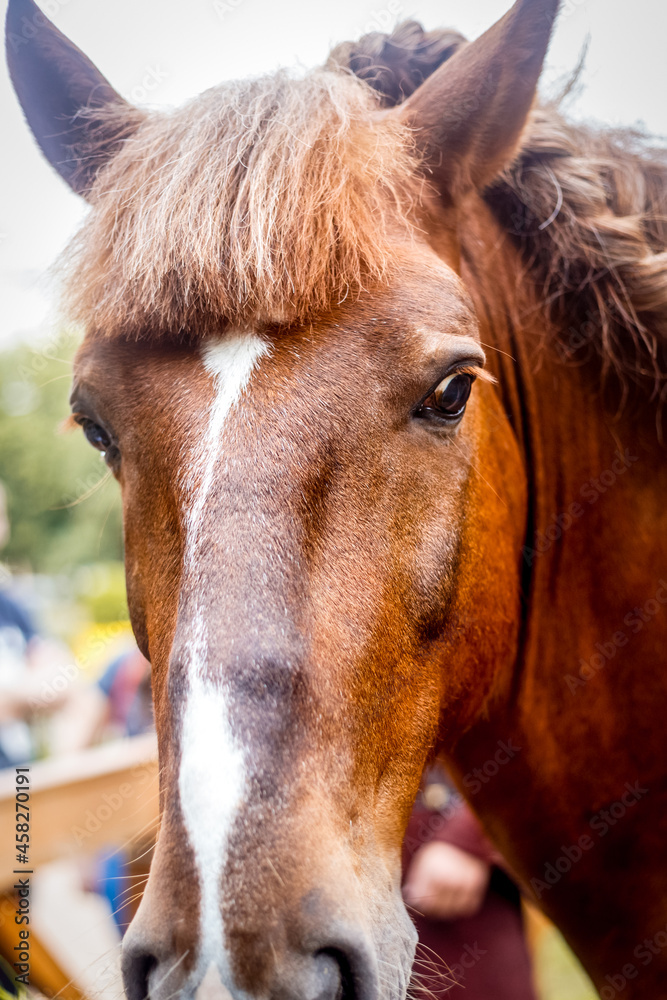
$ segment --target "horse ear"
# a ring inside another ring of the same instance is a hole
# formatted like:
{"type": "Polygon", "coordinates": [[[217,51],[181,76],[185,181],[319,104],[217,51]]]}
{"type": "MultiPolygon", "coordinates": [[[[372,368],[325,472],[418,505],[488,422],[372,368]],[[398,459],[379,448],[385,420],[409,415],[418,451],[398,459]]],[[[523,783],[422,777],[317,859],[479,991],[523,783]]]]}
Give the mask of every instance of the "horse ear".
{"type": "Polygon", "coordinates": [[[32,0],[9,0],[6,21],[6,53],[10,75],[26,119],[45,156],[76,193],[86,196],[100,167],[116,152],[124,140],[136,127],[142,115],[121,98],[90,60],[51,23],[32,0]],[[110,116],[109,110],[118,110],[119,115],[110,116]]]}
{"type": "Polygon", "coordinates": [[[484,189],[513,158],[534,99],[560,0],[517,0],[512,9],[484,35],[461,48],[426,80],[396,112],[416,131],[416,141],[444,198],[453,202],[471,188],[484,189]]]}

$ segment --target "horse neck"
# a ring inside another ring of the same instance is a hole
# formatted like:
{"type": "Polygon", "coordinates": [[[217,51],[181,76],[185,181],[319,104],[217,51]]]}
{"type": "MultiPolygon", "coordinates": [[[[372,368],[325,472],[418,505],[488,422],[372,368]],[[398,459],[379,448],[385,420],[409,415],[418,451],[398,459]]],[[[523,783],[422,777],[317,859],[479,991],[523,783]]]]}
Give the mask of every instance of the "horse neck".
{"type": "MultiPolygon", "coordinates": [[[[551,419],[543,420],[546,411],[539,405],[544,385],[552,379],[554,371],[563,367],[556,350],[557,330],[551,330],[537,289],[525,263],[510,238],[501,228],[487,205],[480,200],[475,200],[471,211],[459,226],[465,235],[460,249],[460,268],[463,279],[474,301],[479,319],[482,343],[487,353],[488,366],[498,380],[498,391],[520,448],[529,485],[541,496],[548,484],[539,477],[532,483],[535,459],[548,444],[556,429],[551,419]]],[[[567,385],[578,386],[579,373],[574,369],[568,373],[567,385]]],[[[535,502],[539,497],[534,493],[531,499],[535,502]]]]}
{"type": "MultiPolygon", "coordinates": [[[[655,424],[655,408],[645,399],[616,416],[602,405],[599,362],[580,367],[564,363],[557,350],[557,330],[550,328],[535,285],[510,240],[502,234],[490,211],[479,207],[462,248],[462,274],[477,307],[491,368],[499,378],[502,401],[522,451],[529,500],[522,564],[524,577],[522,634],[510,689],[504,690],[484,721],[480,719],[455,746],[454,759],[461,784],[475,795],[473,804],[515,870],[527,881],[567,845],[590,833],[591,802],[600,808],[617,800],[623,789],[640,775],[648,788],[664,788],[667,735],[664,724],[664,644],[667,639],[667,519],[667,469],[655,424]],[[495,762],[501,744],[513,753],[491,781],[482,773],[485,762],[495,762]]],[[[631,902],[636,887],[660,868],[652,822],[631,831],[633,839],[612,845],[614,833],[605,842],[610,852],[628,850],[642,862],[604,891],[606,854],[598,847],[579,866],[577,879],[565,880],[542,897],[542,905],[560,925],[594,975],[613,966],[619,948],[632,946],[661,916],[631,902]],[[599,930],[616,926],[620,940],[599,930]],[[590,884],[601,888],[591,895],[590,884]]]]}
{"type": "Polygon", "coordinates": [[[568,736],[553,723],[554,706],[570,719],[578,718],[589,698],[600,697],[605,708],[585,720],[590,729],[597,729],[597,747],[613,748],[620,719],[628,716],[627,699],[633,696],[631,673],[619,678],[604,670],[573,699],[569,687],[580,675],[581,666],[597,655],[598,645],[626,628],[626,616],[657,593],[667,555],[667,515],[663,515],[667,478],[663,449],[656,434],[655,409],[646,401],[619,413],[604,405],[599,361],[580,366],[565,362],[558,351],[558,330],[550,327],[539,293],[523,260],[485,205],[477,208],[461,252],[461,274],[475,301],[490,367],[498,379],[502,402],[522,454],[528,499],[525,538],[521,555],[523,613],[522,632],[511,685],[504,693],[504,726],[519,727],[527,740],[538,733],[544,760],[551,760],[555,775],[566,766],[561,744],[568,736]],[[640,509],[644,512],[641,532],[627,530],[640,509]]]}
{"type": "MultiPolygon", "coordinates": [[[[584,487],[595,482],[627,448],[656,456],[662,452],[656,429],[655,411],[645,402],[618,410],[618,399],[606,402],[601,371],[602,363],[597,357],[582,365],[566,361],[561,347],[564,333],[553,326],[529,268],[486,204],[478,201],[460,229],[467,234],[461,246],[461,274],[476,304],[489,367],[498,379],[500,397],[522,454],[529,495],[527,539],[548,529],[552,523],[566,522],[568,506],[591,495],[584,487]]],[[[591,317],[583,316],[574,326],[584,327],[591,317]]]]}

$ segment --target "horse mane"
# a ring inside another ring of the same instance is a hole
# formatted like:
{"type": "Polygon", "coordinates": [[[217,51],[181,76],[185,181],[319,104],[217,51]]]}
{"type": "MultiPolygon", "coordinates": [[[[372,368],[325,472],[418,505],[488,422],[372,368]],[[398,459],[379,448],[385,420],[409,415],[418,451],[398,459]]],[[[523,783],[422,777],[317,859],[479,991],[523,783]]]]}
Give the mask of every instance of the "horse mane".
{"type": "Polygon", "coordinates": [[[629,382],[649,387],[657,399],[667,388],[667,151],[652,147],[650,141],[636,129],[597,129],[568,122],[555,104],[534,110],[518,159],[487,193],[487,200],[518,245],[539,287],[564,360],[584,360],[595,354],[601,363],[603,376],[614,374],[626,391],[629,382]]]}
{"type": "MultiPolygon", "coordinates": [[[[536,106],[529,120],[515,161],[485,194],[485,200],[517,245],[541,294],[562,357],[582,361],[595,354],[604,374],[615,374],[625,389],[630,381],[649,387],[656,397],[667,393],[667,150],[652,147],[650,139],[638,130],[596,128],[567,121],[558,101],[536,106]]],[[[402,24],[390,35],[374,33],[335,49],[330,61],[359,74],[371,87],[378,89],[384,106],[392,106],[407,98],[426,77],[467,42],[453,31],[426,32],[414,21],[402,24]]]]}
{"type": "Polygon", "coordinates": [[[141,112],[120,104],[109,108],[91,136],[84,155],[95,157],[109,135],[124,135],[123,145],[99,171],[88,197],[92,207],[88,217],[61,259],[65,314],[86,329],[105,336],[198,338],[231,325],[301,322],[388,276],[397,234],[411,237],[410,208],[418,194],[417,161],[410,129],[377,113],[382,103],[375,91],[353,75],[320,68],[298,79],[284,72],[258,79],[224,84],[209,90],[176,111],[141,112]]]}

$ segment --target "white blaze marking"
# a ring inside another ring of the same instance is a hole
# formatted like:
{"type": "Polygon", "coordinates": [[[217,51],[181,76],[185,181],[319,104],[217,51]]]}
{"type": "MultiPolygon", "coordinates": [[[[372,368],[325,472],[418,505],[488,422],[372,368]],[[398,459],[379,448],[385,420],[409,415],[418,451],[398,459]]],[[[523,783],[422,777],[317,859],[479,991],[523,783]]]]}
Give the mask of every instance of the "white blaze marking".
{"type": "Polygon", "coordinates": [[[223,985],[220,980],[217,968],[212,962],[207,971],[205,976],[195,994],[195,1000],[232,1000],[232,995],[223,985]]]}
{"type": "Polygon", "coordinates": [[[198,449],[194,464],[193,479],[201,474],[201,481],[194,490],[192,484],[185,485],[192,498],[192,504],[186,519],[187,540],[186,559],[186,569],[192,564],[200,538],[202,516],[211,488],[215,466],[219,455],[221,432],[227,416],[247,385],[258,359],[269,351],[267,344],[254,334],[232,334],[205,347],[202,352],[204,367],[214,378],[216,392],[210,414],[207,432],[198,449]]]}
{"type": "MultiPolygon", "coordinates": [[[[210,665],[207,660],[208,630],[203,608],[200,603],[194,614],[192,635],[188,643],[188,693],[183,717],[179,792],[185,825],[200,873],[201,911],[199,976],[214,961],[222,977],[227,978],[220,900],[220,884],[225,862],[229,832],[245,791],[244,749],[236,744],[230,723],[225,685],[205,679],[210,665]]],[[[189,507],[185,518],[186,542],[184,577],[190,576],[189,586],[202,586],[195,571],[202,540],[202,525],[221,448],[221,437],[225,421],[242,394],[260,357],[268,352],[268,346],[254,334],[232,334],[202,349],[204,367],[214,377],[215,397],[209,414],[208,427],[194,456],[192,476],[185,486],[189,507]]]]}
{"type": "Polygon", "coordinates": [[[226,853],[228,835],[235,815],[242,801],[245,781],[243,753],[235,744],[227,715],[226,692],[198,678],[192,678],[184,714],[182,734],[182,755],[179,779],[180,799],[189,840],[194,850],[199,874],[201,895],[200,916],[200,971],[213,962],[224,964],[224,937],[220,904],[220,885],[226,853]]]}

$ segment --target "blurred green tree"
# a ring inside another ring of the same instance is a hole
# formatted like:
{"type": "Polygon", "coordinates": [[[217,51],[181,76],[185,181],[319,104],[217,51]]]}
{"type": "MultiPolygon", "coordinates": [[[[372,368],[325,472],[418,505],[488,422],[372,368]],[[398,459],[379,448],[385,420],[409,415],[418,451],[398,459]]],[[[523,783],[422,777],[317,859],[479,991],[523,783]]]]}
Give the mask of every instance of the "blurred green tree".
{"type": "Polygon", "coordinates": [[[99,454],[88,445],[80,431],[62,432],[62,424],[69,412],[68,401],[71,378],[71,365],[77,340],[70,334],[64,333],[34,348],[25,344],[0,354],[0,479],[6,488],[11,529],[10,539],[2,555],[12,568],[52,574],[69,573],[79,565],[122,559],[121,513],[119,491],[99,454]]]}

